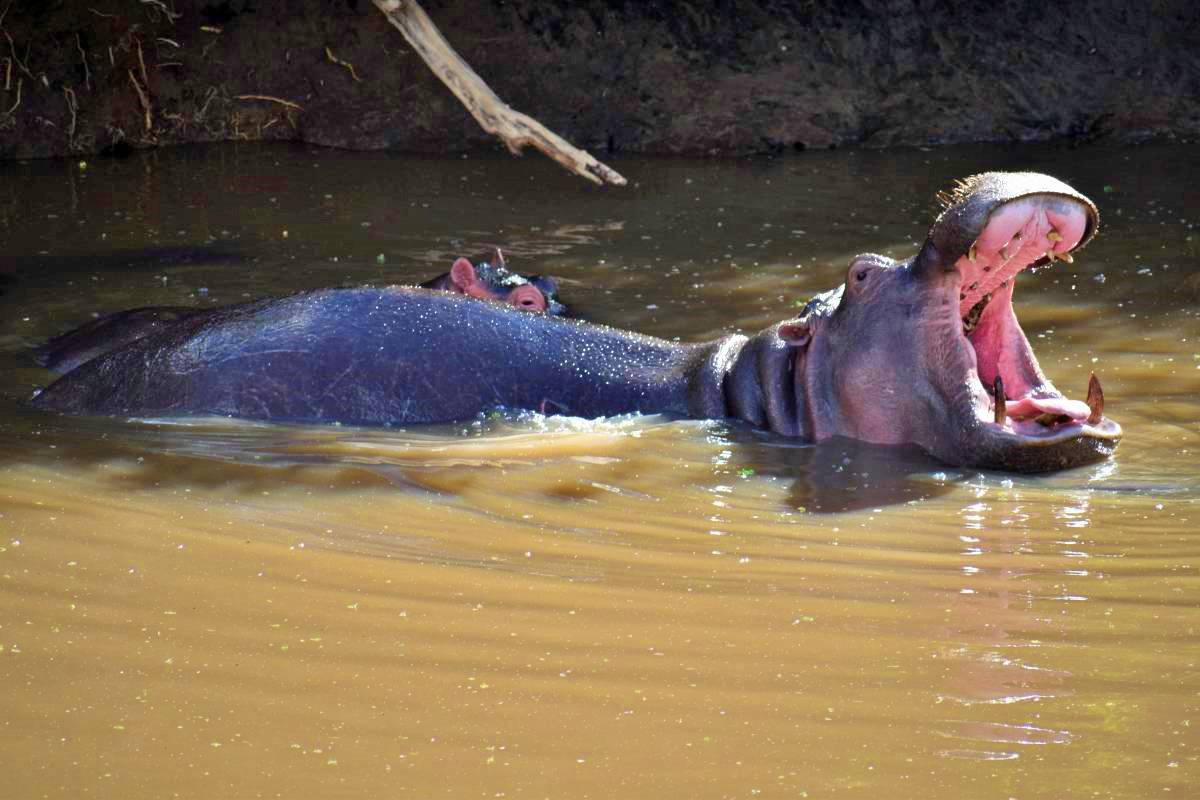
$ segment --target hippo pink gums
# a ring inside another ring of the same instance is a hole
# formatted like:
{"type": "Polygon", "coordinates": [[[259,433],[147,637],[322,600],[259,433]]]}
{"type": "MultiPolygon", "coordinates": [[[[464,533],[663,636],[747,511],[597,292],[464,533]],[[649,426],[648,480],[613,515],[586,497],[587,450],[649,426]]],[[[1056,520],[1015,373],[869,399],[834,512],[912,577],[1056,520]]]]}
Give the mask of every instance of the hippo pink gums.
{"type": "Polygon", "coordinates": [[[1017,471],[1054,470],[1100,460],[1115,451],[1122,428],[1103,414],[1103,395],[1094,379],[1085,402],[1064,397],[1043,374],[1012,310],[1014,280],[1027,266],[1065,260],[1095,233],[1099,215],[1090,200],[1056,179],[1032,173],[987,173],[959,183],[916,257],[901,263],[875,254],[853,258],[844,286],[813,299],[800,315],[750,337],[734,335],[699,344],[683,344],[440,292],[400,288],[323,290],[184,317],[83,363],[33,398],[33,406],[70,413],[132,416],[223,415],[254,419],[382,425],[459,421],[499,407],[594,417],[634,412],[671,414],[702,418],[733,417],[785,436],[816,440],[844,436],[879,444],[913,443],[947,463],[1017,471]]]}

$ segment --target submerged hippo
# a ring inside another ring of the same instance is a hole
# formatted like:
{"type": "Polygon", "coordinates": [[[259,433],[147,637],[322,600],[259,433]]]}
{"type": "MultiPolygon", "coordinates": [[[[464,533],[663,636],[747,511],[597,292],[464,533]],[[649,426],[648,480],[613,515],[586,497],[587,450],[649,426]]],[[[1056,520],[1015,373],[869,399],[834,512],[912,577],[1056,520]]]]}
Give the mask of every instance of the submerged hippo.
{"type": "Polygon", "coordinates": [[[497,407],[594,417],[632,412],[663,413],[702,418],[733,417],[786,436],[820,440],[839,435],[880,444],[914,443],[947,463],[1017,471],[1043,471],[1093,462],[1112,454],[1122,433],[1119,424],[1103,416],[1103,395],[1094,379],[1086,401],[1065,398],[1044,376],[1012,309],[1013,284],[1019,272],[1030,265],[1065,260],[1095,233],[1099,215],[1090,200],[1055,178],[1030,173],[990,173],[967,179],[955,188],[917,256],[902,262],[871,254],[852,259],[845,285],[812,300],[801,315],[751,336],[732,335],[702,344],[683,344],[442,293],[399,288],[323,290],[250,304],[179,320],[76,368],[33,399],[35,407],[72,413],[147,416],[206,414],[268,420],[401,424],[463,420],[497,407]]]}
{"type": "Polygon", "coordinates": [[[449,291],[481,299],[488,299],[512,305],[524,311],[543,312],[558,316],[566,315],[567,309],[557,298],[558,287],[554,278],[540,275],[526,276],[511,272],[506,265],[501,250],[497,248],[491,261],[474,265],[465,258],[457,258],[450,271],[421,284],[422,288],[449,291]]]}
{"type": "MultiPolygon", "coordinates": [[[[151,306],[107,314],[52,339],[36,350],[35,357],[39,364],[60,374],[68,372],[81,364],[147,336],[181,319],[229,311],[229,309],[176,306],[151,306]]],[[[457,258],[450,271],[421,284],[422,288],[440,290],[509,304],[523,311],[563,315],[567,313],[567,307],[557,299],[557,281],[550,277],[538,275],[525,276],[508,270],[500,250],[496,248],[492,261],[474,265],[466,258],[457,258]]]]}

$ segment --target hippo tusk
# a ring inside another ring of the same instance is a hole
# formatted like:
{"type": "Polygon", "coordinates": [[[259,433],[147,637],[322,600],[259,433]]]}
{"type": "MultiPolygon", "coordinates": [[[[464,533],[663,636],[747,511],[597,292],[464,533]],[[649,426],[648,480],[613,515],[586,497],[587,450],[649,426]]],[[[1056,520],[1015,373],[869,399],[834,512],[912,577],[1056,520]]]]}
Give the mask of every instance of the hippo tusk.
{"type": "Polygon", "coordinates": [[[1102,420],[1104,407],[1104,397],[1102,387],[1095,373],[1092,373],[1089,382],[1087,398],[1087,404],[1091,412],[1087,420],[1089,424],[1097,424],[1102,420]]]}
{"type": "Polygon", "coordinates": [[[1006,408],[1006,398],[1001,377],[997,375],[993,383],[994,415],[994,420],[996,424],[1003,426],[1006,422],[1007,415],[1006,408]]]}

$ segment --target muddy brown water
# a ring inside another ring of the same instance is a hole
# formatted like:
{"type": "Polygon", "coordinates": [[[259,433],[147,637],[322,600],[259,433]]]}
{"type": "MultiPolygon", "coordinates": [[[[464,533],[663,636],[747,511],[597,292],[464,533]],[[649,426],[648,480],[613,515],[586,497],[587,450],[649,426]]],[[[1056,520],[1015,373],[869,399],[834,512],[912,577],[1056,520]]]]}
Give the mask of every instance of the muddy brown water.
{"type": "Polygon", "coordinates": [[[991,798],[1194,797],[1200,785],[1200,319],[1200,196],[1187,179],[1200,173],[1200,150],[1180,145],[1130,149],[994,148],[805,154],[775,161],[618,161],[633,185],[622,191],[595,191],[535,157],[428,160],[286,147],[221,146],[158,152],[125,159],[0,164],[0,755],[5,797],[786,797],[991,798]],[[97,314],[146,304],[210,305],[322,286],[415,281],[444,270],[454,255],[502,245],[514,268],[562,276],[564,298],[588,318],[684,341],[767,325],[840,278],[856,251],[911,254],[933,215],[933,193],[953,178],[991,167],[1051,171],[1094,197],[1102,210],[1102,234],[1074,262],[1021,278],[1016,308],[1046,370],[1060,387],[1080,395],[1094,369],[1127,436],[1113,461],[1051,476],[1026,477],[947,468],[916,454],[838,442],[811,448],[717,420],[505,418],[405,430],[52,417],[22,405],[50,376],[31,362],[30,347],[97,314]]]}

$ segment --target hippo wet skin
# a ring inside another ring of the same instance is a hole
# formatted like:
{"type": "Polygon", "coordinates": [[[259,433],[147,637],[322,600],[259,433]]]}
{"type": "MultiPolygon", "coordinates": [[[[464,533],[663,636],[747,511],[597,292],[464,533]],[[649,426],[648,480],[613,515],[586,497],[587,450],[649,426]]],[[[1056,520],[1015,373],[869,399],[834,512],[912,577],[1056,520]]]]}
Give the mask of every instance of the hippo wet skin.
{"type": "Polygon", "coordinates": [[[810,301],[802,314],[751,337],[732,335],[708,343],[682,344],[441,292],[399,288],[323,290],[185,317],[79,366],[32,399],[34,407],[70,413],[133,416],[222,415],[260,420],[335,421],[350,424],[406,424],[463,420],[497,407],[593,417],[632,412],[663,413],[701,418],[732,417],[786,436],[817,441],[840,435],[878,444],[913,443],[947,463],[1016,471],[1056,470],[1104,459],[1115,450],[1122,428],[1103,414],[1103,393],[1094,379],[1086,401],[1067,398],[1044,376],[1014,313],[1011,296],[1017,275],[1027,266],[1065,260],[1095,233],[1099,216],[1090,200],[1056,179],[1032,173],[988,173],[964,180],[950,193],[919,254],[904,262],[867,254],[852,259],[845,284],[810,301]]]}
{"type": "MultiPolygon", "coordinates": [[[[212,314],[230,309],[197,308],[178,306],[152,306],[132,309],[105,315],[54,338],[37,348],[34,355],[39,364],[62,375],[81,364],[147,336],[183,318],[212,314]]],[[[553,277],[536,275],[526,276],[508,271],[501,252],[497,248],[491,261],[474,265],[466,258],[457,258],[450,271],[421,284],[422,288],[434,289],[504,303],[528,312],[565,315],[569,309],[557,299],[557,281],[553,277]]]]}

